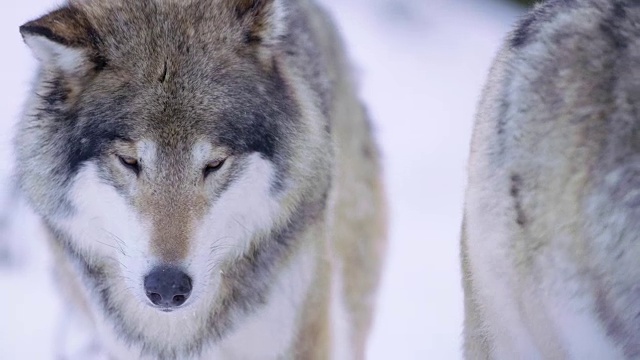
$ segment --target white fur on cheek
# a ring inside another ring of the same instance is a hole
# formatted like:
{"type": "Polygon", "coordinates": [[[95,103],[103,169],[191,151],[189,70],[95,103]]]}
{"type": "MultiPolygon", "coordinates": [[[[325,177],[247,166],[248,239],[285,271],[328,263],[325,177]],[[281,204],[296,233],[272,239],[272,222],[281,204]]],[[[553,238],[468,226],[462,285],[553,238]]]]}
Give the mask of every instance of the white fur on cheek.
{"type": "Polygon", "coordinates": [[[56,221],[56,225],[71,236],[71,240],[79,250],[94,257],[111,258],[118,261],[125,278],[129,283],[128,287],[140,289],[138,296],[144,300],[141,279],[147,270],[149,238],[149,226],[111,185],[105,183],[100,179],[96,165],[90,162],[80,169],[71,187],[69,199],[73,209],[72,214],[56,221]]]}
{"type": "Polygon", "coordinates": [[[250,359],[279,359],[288,350],[296,339],[296,335],[298,316],[292,309],[299,309],[304,303],[310,284],[313,279],[313,270],[316,266],[313,245],[307,244],[295,255],[274,280],[272,289],[263,308],[239,324],[236,331],[229,335],[220,345],[220,352],[212,354],[205,358],[250,359]]]}
{"type": "Polygon", "coordinates": [[[211,209],[199,223],[194,239],[197,257],[192,264],[192,273],[198,276],[226,259],[240,256],[247,251],[255,234],[268,231],[276,222],[280,206],[278,201],[271,192],[272,182],[274,171],[273,165],[270,161],[263,159],[258,154],[254,154],[249,157],[248,164],[238,179],[234,180],[231,184],[212,205],[211,209]]]}
{"type": "Polygon", "coordinates": [[[50,40],[42,36],[32,35],[25,35],[24,39],[27,44],[32,50],[36,58],[43,64],[47,66],[54,66],[68,73],[72,73],[75,72],[87,62],[83,50],[65,46],[50,40]]]}

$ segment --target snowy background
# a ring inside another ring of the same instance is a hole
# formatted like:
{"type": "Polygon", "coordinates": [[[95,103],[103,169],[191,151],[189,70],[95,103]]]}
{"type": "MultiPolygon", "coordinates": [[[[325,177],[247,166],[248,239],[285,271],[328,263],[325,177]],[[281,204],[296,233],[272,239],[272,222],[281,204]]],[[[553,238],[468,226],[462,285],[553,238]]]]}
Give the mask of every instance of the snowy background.
{"type": "MultiPolygon", "coordinates": [[[[500,0],[319,0],[330,9],[341,28],[360,79],[362,96],[370,109],[384,156],[391,211],[391,234],[389,255],[380,296],[379,311],[370,343],[369,359],[459,359],[462,316],[462,292],[459,278],[458,241],[468,145],[475,106],[493,56],[511,25],[525,9],[500,0]]],[[[50,359],[57,342],[54,332],[61,319],[60,307],[50,275],[48,259],[37,221],[16,196],[8,181],[12,169],[11,138],[36,63],[19,36],[18,26],[52,9],[61,2],[49,0],[6,1],[0,14],[0,41],[4,54],[0,59],[3,85],[0,89],[0,170],[0,320],[0,359],[50,359]]]]}

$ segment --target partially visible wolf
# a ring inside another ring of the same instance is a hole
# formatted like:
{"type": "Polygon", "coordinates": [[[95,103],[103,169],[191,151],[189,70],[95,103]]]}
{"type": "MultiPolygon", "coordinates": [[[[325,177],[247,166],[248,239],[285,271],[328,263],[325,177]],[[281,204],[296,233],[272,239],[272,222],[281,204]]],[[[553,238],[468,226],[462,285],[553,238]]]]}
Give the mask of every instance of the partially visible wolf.
{"type": "Polygon", "coordinates": [[[365,111],[358,99],[341,44],[328,17],[308,0],[72,0],[57,10],[19,28],[41,65],[16,140],[21,188],[51,234],[59,280],[72,307],[85,314],[103,351],[112,359],[278,359],[363,359],[385,245],[385,213],[378,155],[365,111]]]}
{"type": "Polygon", "coordinates": [[[636,359],[640,357],[640,2],[628,0],[552,0],[539,5],[519,23],[496,59],[480,104],[472,142],[462,241],[466,317],[464,335],[466,359],[636,359]]]}

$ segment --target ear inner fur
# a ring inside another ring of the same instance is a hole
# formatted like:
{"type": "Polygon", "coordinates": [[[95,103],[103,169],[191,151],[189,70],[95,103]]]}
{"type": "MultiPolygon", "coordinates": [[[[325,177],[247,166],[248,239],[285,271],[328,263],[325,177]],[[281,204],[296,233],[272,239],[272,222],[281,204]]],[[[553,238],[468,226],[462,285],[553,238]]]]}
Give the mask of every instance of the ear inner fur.
{"type": "Polygon", "coordinates": [[[245,35],[245,43],[250,44],[260,44],[272,42],[279,37],[279,29],[274,25],[279,21],[278,6],[277,0],[230,0],[230,4],[233,8],[238,20],[245,23],[247,27],[245,35]]]}
{"type": "Polygon", "coordinates": [[[73,7],[69,6],[55,11],[40,18],[26,23],[20,27],[20,31],[23,37],[30,35],[35,36],[42,36],[52,41],[68,47],[91,47],[98,40],[95,32],[90,25],[85,15],[79,10],[73,7]]]}
{"type": "Polygon", "coordinates": [[[91,24],[85,13],[71,4],[32,21],[28,22],[20,27],[20,31],[25,41],[31,48],[38,59],[47,66],[61,71],[67,75],[79,79],[93,71],[100,71],[108,66],[109,61],[99,50],[101,42],[100,37],[91,24]]]}

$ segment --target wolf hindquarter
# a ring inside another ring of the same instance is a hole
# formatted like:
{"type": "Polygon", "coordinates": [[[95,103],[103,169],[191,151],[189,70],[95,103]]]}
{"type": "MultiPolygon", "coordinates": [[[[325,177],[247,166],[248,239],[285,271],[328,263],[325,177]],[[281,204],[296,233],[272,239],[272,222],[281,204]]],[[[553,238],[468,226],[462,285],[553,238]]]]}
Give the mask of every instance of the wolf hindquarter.
{"type": "Polygon", "coordinates": [[[340,42],[324,13],[308,0],[75,0],[19,29],[41,65],[16,140],[19,185],[50,234],[59,283],[70,307],[81,317],[104,354],[111,359],[337,359],[363,358],[372,318],[385,241],[384,203],[378,158],[365,111],[357,99],[340,42]]]}
{"type": "Polygon", "coordinates": [[[552,0],[538,6],[522,20],[501,51],[492,69],[481,101],[472,141],[462,240],[465,304],[464,352],[467,359],[638,359],[640,355],[640,8],[636,1],[586,0],[552,0]]]}

